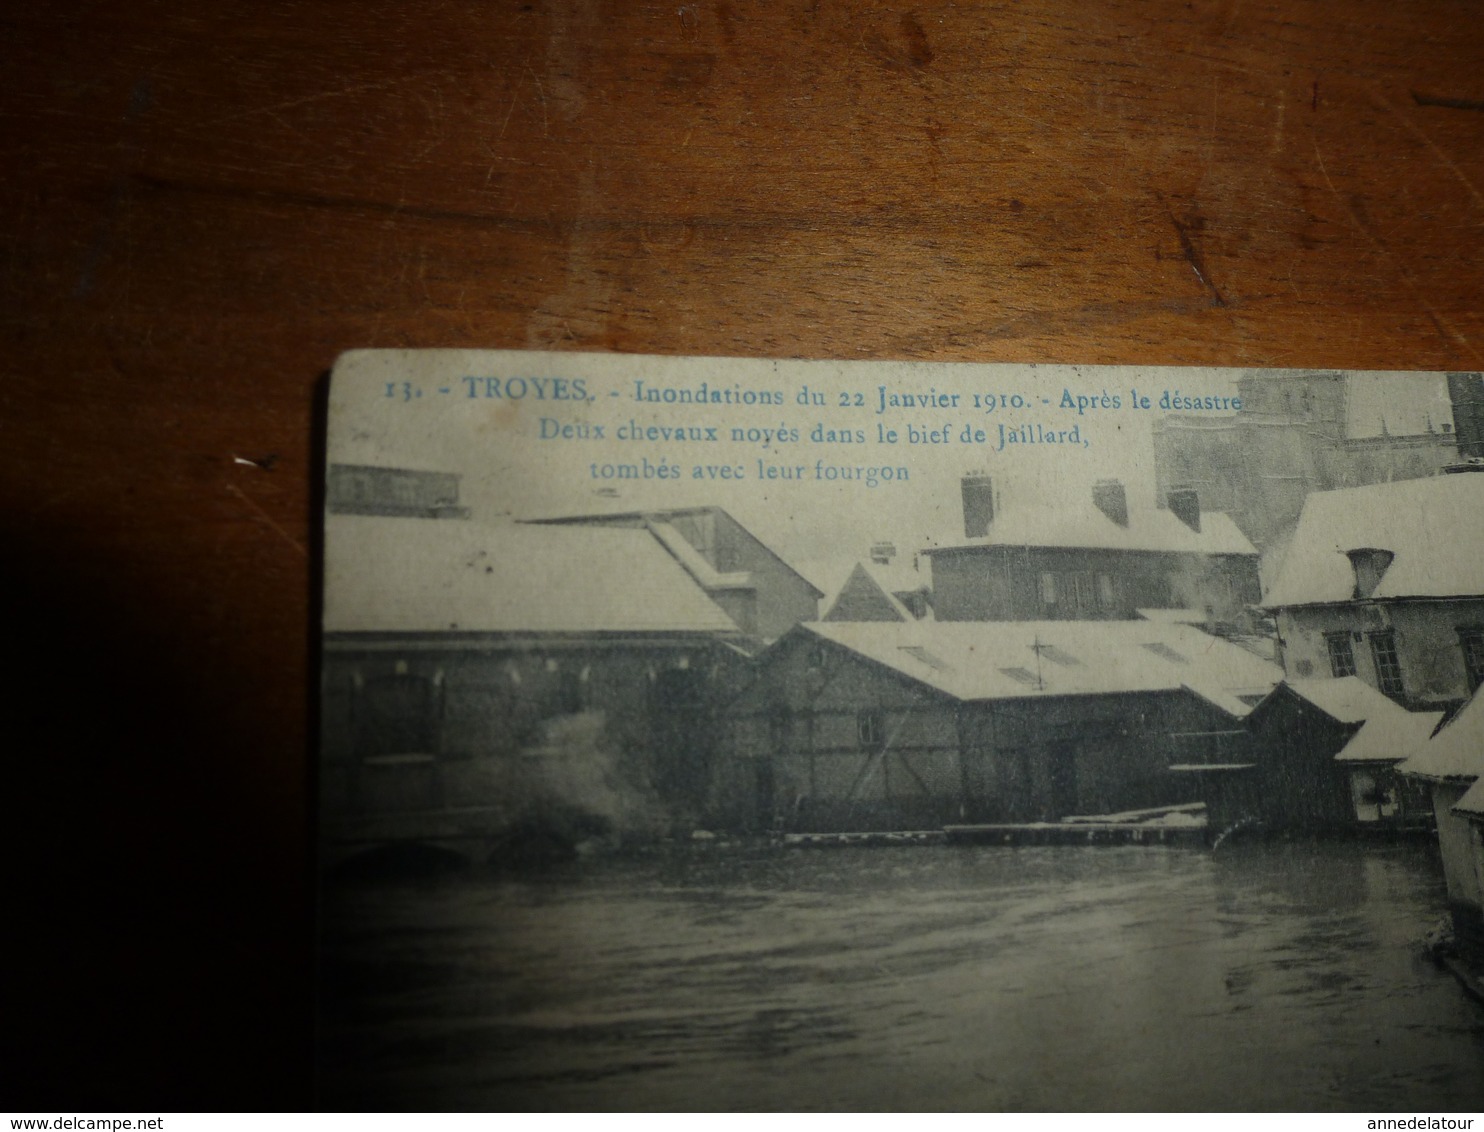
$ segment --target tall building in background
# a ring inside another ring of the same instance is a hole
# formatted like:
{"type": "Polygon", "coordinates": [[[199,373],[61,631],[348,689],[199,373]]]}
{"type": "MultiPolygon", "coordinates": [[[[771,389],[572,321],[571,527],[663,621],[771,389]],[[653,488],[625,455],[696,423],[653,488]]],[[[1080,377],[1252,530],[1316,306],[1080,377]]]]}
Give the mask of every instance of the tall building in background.
{"type": "Polygon", "coordinates": [[[1462,404],[1468,406],[1470,428],[1484,446],[1484,405],[1479,374],[1449,374],[1452,408],[1414,395],[1387,396],[1390,390],[1360,389],[1350,375],[1329,371],[1248,371],[1237,381],[1241,410],[1227,415],[1172,414],[1156,421],[1153,429],[1157,499],[1183,488],[1196,489],[1204,506],[1227,513],[1259,549],[1266,549],[1294,526],[1310,492],[1433,476],[1460,457],[1462,444],[1454,429],[1462,404]]]}
{"type": "Polygon", "coordinates": [[[330,464],[326,484],[326,507],[329,514],[360,515],[403,518],[467,519],[470,511],[459,504],[460,476],[454,473],[365,465],[330,464]]]}
{"type": "Polygon", "coordinates": [[[1459,456],[1466,459],[1484,458],[1484,374],[1474,373],[1449,373],[1447,377],[1449,394],[1453,409],[1454,425],[1459,456]]]}

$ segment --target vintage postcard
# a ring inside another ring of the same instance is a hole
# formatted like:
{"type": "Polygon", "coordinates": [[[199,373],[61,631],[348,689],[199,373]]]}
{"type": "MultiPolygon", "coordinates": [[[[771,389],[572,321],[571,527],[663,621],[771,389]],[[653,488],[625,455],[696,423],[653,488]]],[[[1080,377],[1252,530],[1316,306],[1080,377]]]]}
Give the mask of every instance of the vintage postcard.
{"type": "Polygon", "coordinates": [[[1484,378],[1479,374],[802,361],[512,352],[366,351],[344,355],[332,376],[327,447],[319,810],[322,863],[319,1103],[337,1109],[1055,1109],[1456,1111],[1484,1105],[1484,915],[1484,699],[1484,378]]]}

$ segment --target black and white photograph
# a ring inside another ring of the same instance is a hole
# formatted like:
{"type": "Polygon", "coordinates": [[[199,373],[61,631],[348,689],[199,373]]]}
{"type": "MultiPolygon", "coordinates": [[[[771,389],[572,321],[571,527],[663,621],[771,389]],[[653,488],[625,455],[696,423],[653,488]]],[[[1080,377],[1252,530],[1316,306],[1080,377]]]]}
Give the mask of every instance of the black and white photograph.
{"type": "Polygon", "coordinates": [[[318,767],[318,1103],[325,1109],[1449,1111],[1484,1107],[1484,378],[1479,373],[787,361],[566,353],[384,350],[344,354],[331,379],[326,458],[318,767]]]}

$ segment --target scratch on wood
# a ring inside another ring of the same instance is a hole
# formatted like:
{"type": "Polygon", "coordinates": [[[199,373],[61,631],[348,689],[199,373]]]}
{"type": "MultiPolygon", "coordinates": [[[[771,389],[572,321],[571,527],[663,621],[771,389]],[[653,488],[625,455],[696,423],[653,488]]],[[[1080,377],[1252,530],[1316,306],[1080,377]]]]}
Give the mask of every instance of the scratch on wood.
{"type": "Polygon", "coordinates": [[[539,78],[527,64],[525,70],[530,76],[536,87],[542,110],[543,126],[543,138],[549,137],[549,121],[547,105],[547,98],[539,78]]]}
{"type": "Polygon", "coordinates": [[[1425,144],[1439,161],[1457,177],[1468,190],[1476,205],[1484,206],[1484,197],[1464,172],[1437,144],[1403,113],[1390,103],[1380,91],[1373,90],[1372,93],[1378,104],[1398,119],[1412,135],[1425,144]]]}
{"type": "Polygon", "coordinates": [[[1353,209],[1338,192],[1329,174],[1317,141],[1313,145],[1314,154],[1320,171],[1331,194],[1340,205],[1350,223],[1372,246],[1377,252],[1394,264],[1398,274],[1431,319],[1443,339],[1463,348],[1477,360],[1484,360],[1472,342],[1452,325],[1429,301],[1422,292],[1415,279],[1402,263],[1397,262],[1386,247],[1357,216],[1353,209]]]}
{"type": "Polygon", "coordinates": [[[337,90],[322,92],[265,106],[252,108],[217,118],[211,124],[215,125],[263,114],[275,115],[279,112],[320,101],[365,92],[385,89],[396,85],[395,81],[380,82],[354,85],[337,90]]]}
{"type": "Polygon", "coordinates": [[[307,558],[308,554],[306,547],[279,524],[255,501],[244,492],[232,484],[227,484],[226,489],[244,502],[251,510],[295,549],[301,555],[307,558]]]}
{"type": "Polygon", "coordinates": [[[519,101],[519,95],[520,85],[524,77],[517,77],[515,88],[512,94],[512,98],[510,106],[504,119],[500,130],[496,140],[502,140],[505,135],[510,120],[513,114],[515,108],[519,101]]]}
{"type": "Polygon", "coordinates": [[[1182,222],[1170,211],[1169,218],[1174,227],[1184,256],[1199,280],[1211,293],[1214,304],[1221,307],[1227,306],[1227,302],[1208,275],[1202,253],[1192,237],[1192,233],[1198,233],[1204,226],[1204,220],[1197,218],[1190,222],[1182,222]]]}

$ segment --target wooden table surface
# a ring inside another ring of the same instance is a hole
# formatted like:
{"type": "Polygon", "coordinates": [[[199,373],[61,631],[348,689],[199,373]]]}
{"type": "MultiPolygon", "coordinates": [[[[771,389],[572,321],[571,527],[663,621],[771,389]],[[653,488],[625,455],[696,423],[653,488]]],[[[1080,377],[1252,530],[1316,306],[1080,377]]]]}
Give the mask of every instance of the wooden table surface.
{"type": "Polygon", "coordinates": [[[368,346],[522,347],[692,354],[1473,370],[1484,368],[1484,19],[1465,1],[1038,0],[896,6],[777,0],[358,3],[300,0],[255,4],[62,1],[7,7],[0,116],[3,362],[0,481],[18,667],[9,795],[18,917],[34,953],[8,965],[35,993],[12,1086],[21,1108],[301,1107],[310,1103],[312,613],[322,378],[340,350],[368,346]]]}

